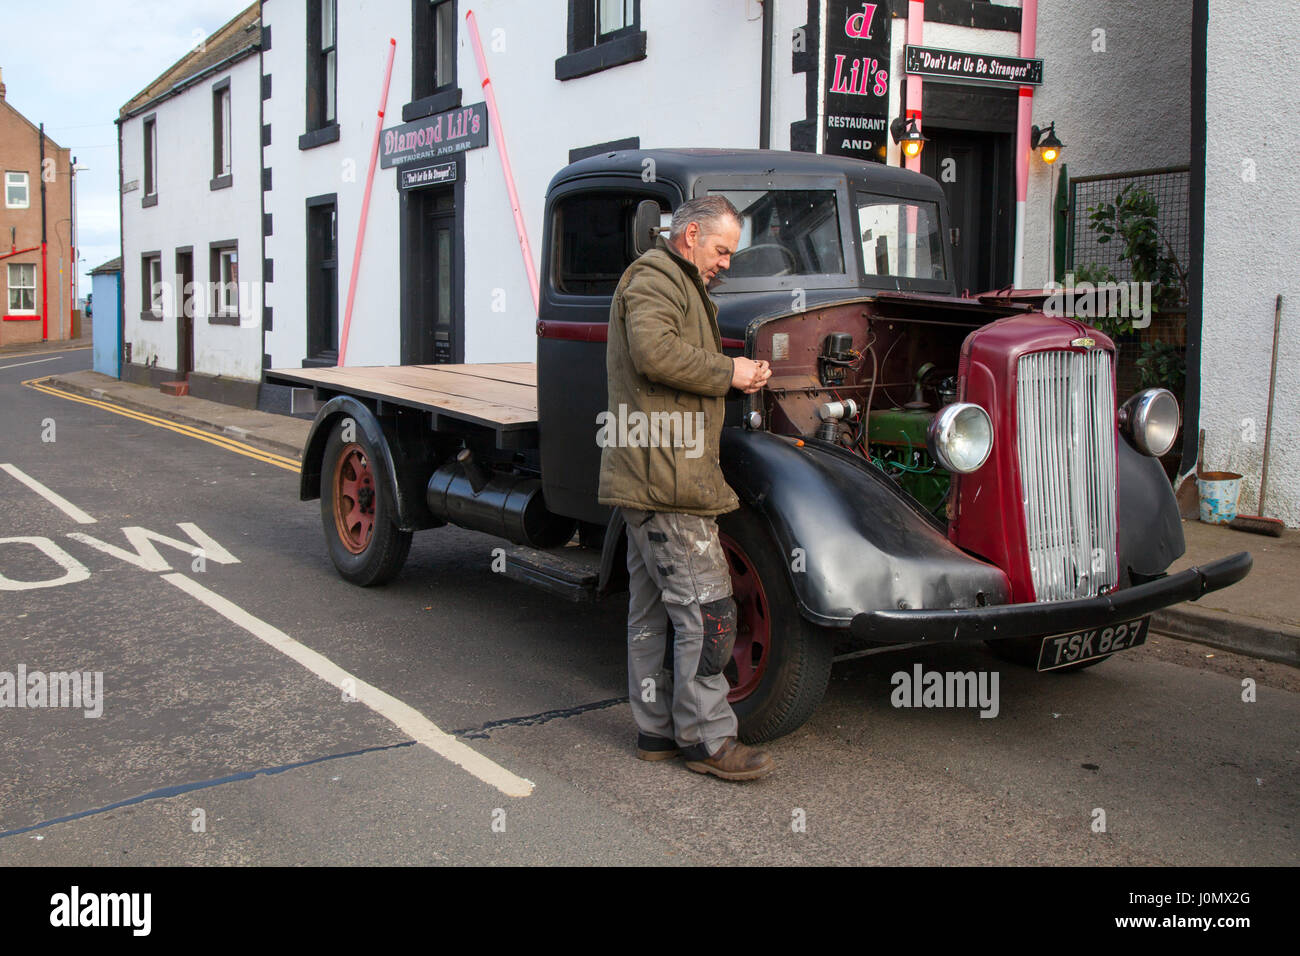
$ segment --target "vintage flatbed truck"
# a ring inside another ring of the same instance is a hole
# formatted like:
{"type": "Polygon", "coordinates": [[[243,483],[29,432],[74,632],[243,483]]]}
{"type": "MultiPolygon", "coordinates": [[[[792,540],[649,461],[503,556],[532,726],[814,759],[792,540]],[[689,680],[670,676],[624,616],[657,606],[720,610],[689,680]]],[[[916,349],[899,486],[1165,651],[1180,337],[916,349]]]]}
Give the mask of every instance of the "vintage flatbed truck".
{"type": "Polygon", "coordinates": [[[1248,574],[1252,558],[1245,552],[1172,575],[1165,570],[1185,549],[1178,508],[1159,461],[1178,431],[1178,401],[1158,388],[1116,402],[1113,342],[1077,320],[1044,314],[1039,296],[958,295],[947,209],[938,183],[908,171],[821,155],[762,151],[630,150],[585,159],[560,170],[547,189],[535,365],[521,363],[270,370],[266,381],[310,390],[320,407],[302,455],[300,498],[319,500],[329,554],[343,578],[366,587],[397,575],[416,531],[451,523],[507,539],[506,574],[579,602],[618,593],[626,584],[625,534],[618,511],[598,504],[598,416],[607,410],[605,351],[610,297],[621,274],[684,199],[721,191],[745,217],[740,247],[713,292],[723,351],[771,362],[772,378],[758,394],[729,396],[720,463],[742,506],[718,522],[732,570],[739,625],[728,677],[743,739],[756,742],[790,732],[808,718],[823,696],[836,647],[987,641],[995,653],[1046,671],[1079,670],[1146,640],[1149,612],[1231,584],[1248,574]]]}

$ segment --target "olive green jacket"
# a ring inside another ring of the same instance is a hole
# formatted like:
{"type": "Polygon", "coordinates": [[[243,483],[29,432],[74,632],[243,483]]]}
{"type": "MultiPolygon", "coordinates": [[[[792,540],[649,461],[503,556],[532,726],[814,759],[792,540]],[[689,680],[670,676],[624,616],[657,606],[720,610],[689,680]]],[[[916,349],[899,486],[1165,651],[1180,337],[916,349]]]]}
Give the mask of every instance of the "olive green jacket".
{"type": "Polygon", "coordinates": [[[597,441],[602,445],[599,503],[647,511],[718,515],[738,508],[738,498],[725,481],[719,463],[719,442],[733,371],[733,360],[722,353],[715,308],[694,265],[678,256],[662,238],[628,267],[617,286],[611,306],[607,341],[608,411],[598,417],[597,441]]]}

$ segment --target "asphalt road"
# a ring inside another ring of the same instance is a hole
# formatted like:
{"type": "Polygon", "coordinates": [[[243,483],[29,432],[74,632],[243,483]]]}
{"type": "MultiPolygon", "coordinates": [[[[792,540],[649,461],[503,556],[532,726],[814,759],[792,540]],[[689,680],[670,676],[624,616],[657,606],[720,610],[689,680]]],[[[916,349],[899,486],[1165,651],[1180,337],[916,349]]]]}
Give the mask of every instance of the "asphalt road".
{"type": "Polygon", "coordinates": [[[678,762],[638,762],[625,691],[622,601],[577,607],[492,573],[492,538],[452,528],[418,534],[402,577],[389,586],[362,591],[338,579],[323,549],[318,503],[299,503],[291,471],[152,424],[23,387],[24,378],[88,367],[90,351],[0,358],[0,461],[67,501],[71,514],[6,470],[0,476],[8,528],[0,542],[0,670],[102,672],[102,716],[65,708],[0,708],[0,865],[553,863],[560,864],[1296,864],[1300,798],[1300,686],[1294,670],[1155,637],[1151,644],[1074,675],[1040,675],[1003,663],[981,647],[895,651],[836,664],[826,700],[808,725],[769,746],[779,767],[768,779],[740,786],[692,774],[678,762]],[[920,663],[926,670],[997,672],[998,715],[984,720],[975,709],[894,708],[890,676],[920,663]],[[357,701],[317,675],[330,668],[355,680],[357,701]],[[511,780],[532,783],[530,796],[510,796],[511,780]],[[195,533],[209,537],[199,561],[190,552],[195,533]],[[1256,682],[1256,700],[1243,701],[1243,679],[1256,682]]]}

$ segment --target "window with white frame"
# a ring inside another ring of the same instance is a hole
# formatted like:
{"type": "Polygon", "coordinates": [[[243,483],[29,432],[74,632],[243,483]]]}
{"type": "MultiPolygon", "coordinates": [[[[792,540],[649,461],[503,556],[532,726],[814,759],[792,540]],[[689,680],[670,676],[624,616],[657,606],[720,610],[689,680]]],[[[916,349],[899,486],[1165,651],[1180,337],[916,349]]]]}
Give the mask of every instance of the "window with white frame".
{"type": "Polygon", "coordinates": [[[153,318],[162,318],[164,313],[165,289],[163,284],[162,273],[161,257],[156,255],[142,257],[142,295],[143,311],[153,318]]]}
{"type": "Polygon", "coordinates": [[[306,74],[307,82],[307,128],[309,132],[331,126],[336,123],[336,98],[337,66],[336,33],[337,19],[336,0],[308,0],[307,33],[308,54],[306,74]]]}
{"type": "Polygon", "coordinates": [[[8,312],[12,314],[34,314],[36,306],[35,290],[36,276],[36,264],[8,264],[8,312]]]}
{"type": "Polygon", "coordinates": [[[213,318],[239,318],[238,258],[237,247],[233,246],[212,247],[210,262],[211,278],[215,285],[213,299],[212,314],[213,318]]]}
{"type": "Polygon", "coordinates": [[[157,162],[158,158],[157,149],[156,120],[149,118],[143,124],[144,148],[144,196],[155,196],[157,192],[157,162]]]}
{"type": "Polygon", "coordinates": [[[636,20],[635,0],[597,0],[597,17],[596,32],[597,42],[601,42],[620,31],[624,31],[635,26],[636,20]]]}
{"type": "Polygon", "coordinates": [[[646,58],[646,35],[641,24],[641,0],[568,0],[568,31],[567,54],[555,61],[555,79],[563,81],[581,77],[646,58]]]}
{"type": "Polygon", "coordinates": [[[5,208],[28,208],[30,204],[29,177],[27,172],[21,171],[5,171],[5,208]]]}
{"type": "Polygon", "coordinates": [[[231,175],[231,102],[230,87],[227,85],[214,93],[213,102],[214,163],[213,178],[231,175]]]}
{"type": "Polygon", "coordinates": [[[455,0],[415,0],[412,10],[413,101],[453,88],[456,83],[456,64],[457,24],[455,0]]]}

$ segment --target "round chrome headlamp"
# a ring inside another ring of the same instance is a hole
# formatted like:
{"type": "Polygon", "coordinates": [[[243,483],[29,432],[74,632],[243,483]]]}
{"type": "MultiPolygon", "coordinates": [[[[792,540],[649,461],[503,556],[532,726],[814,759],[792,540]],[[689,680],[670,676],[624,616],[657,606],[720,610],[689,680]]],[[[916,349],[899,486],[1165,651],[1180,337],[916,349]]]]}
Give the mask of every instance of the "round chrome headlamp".
{"type": "Polygon", "coordinates": [[[1139,452],[1154,457],[1163,456],[1171,449],[1176,439],[1180,423],[1180,410],[1175,396],[1168,390],[1161,388],[1152,388],[1136,393],[1119,408],[1117,419],[1122,433],[1139,452]]]}
{"type": "Polygon", "coordinates": [[[964,474],[974,472],[984,464],[990,454],[993,442],[993,427],[988,413],[979,405],[967,403],[955,403],[943,407],[931,421],[927,434],[927,445],[932,456],[948,471],[964,474]]]}

